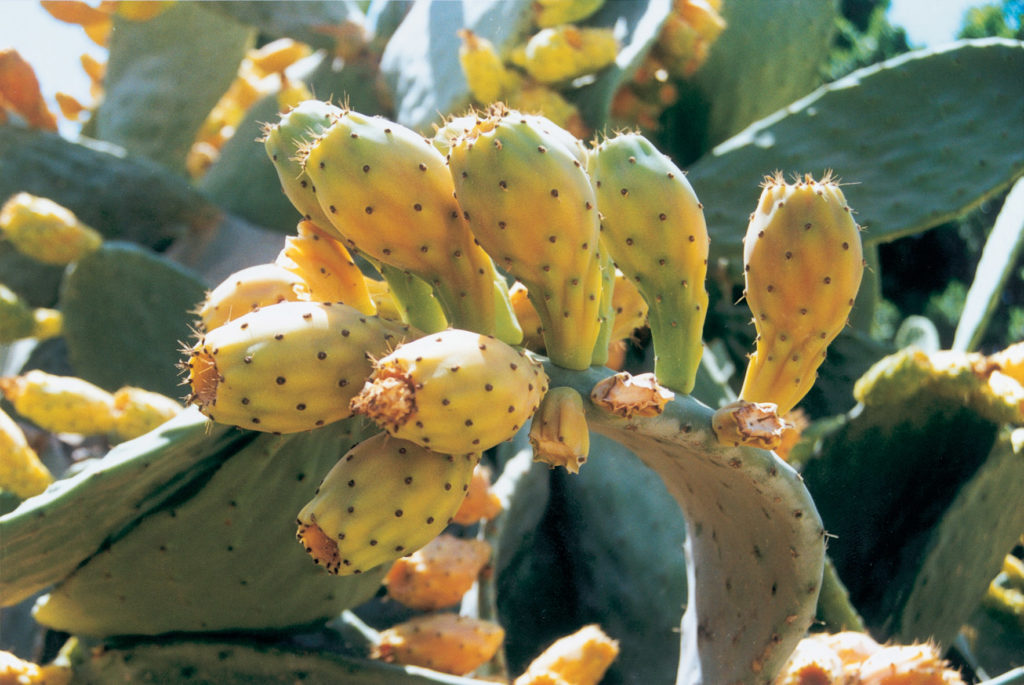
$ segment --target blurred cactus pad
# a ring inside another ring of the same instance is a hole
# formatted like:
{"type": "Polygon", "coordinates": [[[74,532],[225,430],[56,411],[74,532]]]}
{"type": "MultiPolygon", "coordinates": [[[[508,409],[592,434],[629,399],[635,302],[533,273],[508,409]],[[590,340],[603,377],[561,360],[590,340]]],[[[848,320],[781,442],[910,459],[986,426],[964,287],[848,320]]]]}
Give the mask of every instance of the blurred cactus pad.
{"type": "Polygon", "coordinates": [[[33,64],[12,48],[0,49],[0,577],[0,682],[124,682],[586,685],[750,685],[941,682],[913,667],[877,681],[870,656],[808,656],[811,635],[855,630],[897,647],[929,642],[948,668],[941,683],[1024,683],[1024,507],[1024,44],[1012,1],[971,10],[957,41],[914,50],[882,0],[381,0],[171,2],[40,2],[43,9],[96,44],[103,58],[82,56],[89,98],[45,97],[33,64]]]}

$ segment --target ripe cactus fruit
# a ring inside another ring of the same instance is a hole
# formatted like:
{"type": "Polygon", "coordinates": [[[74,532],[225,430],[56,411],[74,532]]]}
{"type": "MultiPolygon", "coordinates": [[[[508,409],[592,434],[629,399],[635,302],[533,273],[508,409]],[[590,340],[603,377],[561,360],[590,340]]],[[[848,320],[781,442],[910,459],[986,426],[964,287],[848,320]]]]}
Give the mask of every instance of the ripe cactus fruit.
{"type": "Polygon", "coordinates": [[[828,346],[845,327],[859,288],[864,266],[859,229],[838,183],[828,173],[818,182],[809,175],[791,184],[784,181],[780,173],[766,179],[757,208],[751,216],[744,242],[745,297],[753,314],[757,334],[755,351],[750,358],[739,397],[752,402],[776,403],[780,415],[790,411],[812,387],[828,346]]]}
{"type": "Polygon", "coordinates": [[[692,77],[705,62],[712,46],[726,26],[725,21],[709,0],[682,0],[674,3],[674,9],[668,16],[660,31],[656,50],[673,75],[684,79],[692,77]]]}
{"type": "Polygon", "coordinates": [[[0,344],[13,342],[22,339],[32,337],[42,340],[60,335],[64,319],[58,310],[46,308],[33,308],[26,301],[4,285],[0,283],[0,344]]]}
{"type": "Polygon", "coordinates": [[[367,356],[383,354],[410,335],[410,327],[361,314],[358,310],[340,303],[282,302],[246,314],[202,335],[183,364],[192,390],[188,400],[214,421],[262,431],[288,433],[312,429],[350,416],[349,403],[373,368],[367,356]]]}
{"type": "Polygon", "coordinates": [[[453,184],[442,155],[431,142],[412,130],[381,117],[369,117],[349,110],[332,116],[332,126],[300,151],[304,170],[317,187],[319,204],[349,245],[381,261],[417,275],[432,286],[452,325],[490,334],[497,333],[494,292],[496,272],[489,256],[475,241],[455,201],[453,184]]]}
{"type": "Polygon", "coordinates": [[[197,310],[200,324],[203,330],[212,330],[247,313],[268,305],[286,301],[309,300],[309,287],[301,277],[276,263],[266,263],[244,268],[230,275],[208,294],[197,310]]]}
{"type": "Polygon", "coordinates": [[[598,625],[593,624],[584,627],[572,634],[557,640],[529,664],[526,671],[515,680],[513,685],[597,685],[619,653],[618,642],[609,637],[598,625]]]}
{"type": "Polygon", "coordinates": [[[548,386],[548,379],[541,364],[531,359],[522,351],[492,337],[457,329],[450,329],[399,345],[393,352],[375,362],[372,374],[351,404],[352,410],[373,419],[392,435],[446,454],[462,454],[485,450],[511,438],[535,411],[548,386]]]}
{"type": "Polygon", "coordinates": [[[379,433],[350,449],[325,476],[315,495],[299,512],[297,538],[316,563],[332,574],[347,575],[363,573],[418,549],[441,533],[465,497],[473,469],[479,460],[479,453],[456,456],[438,454],[410,442],[379,433]]]}
{"type": "Polygon", "coordinates": [[[376,315],[376,308],[370,295],[365,277],[344,245],[330,233],[312,221],[304,220],[297,225],[297,235],[286,237],[284,247],[275,260],[276,264],[299,277],[306,286],[311,300],[341,302],[369,315],[376,315]]]}
{"type": "Polygon", "coordinates": [[[547,353],[555,364],[572,369],[587,369],[600,328],[599,313],[601,286],[596,199],[584,167],[585,152],[575,137],[543,117],[495,109],[452,145],[448,160],[461,206],[479,242],[502,266],[524,284],[541,320],[547,353]]]}
{"type": "Polygon", "coordinates": [[[29,444],[22,430],[8,414],[0,408],[0,489],[8,490],[18,497],[24,499],[41,493],[54,480],[52,475],[29,444]]]}
{"type": "Polygon", "coordinates": [[[467,29],[463,29],[458,32],[461,43],[458,54],[460,64],[470,93],[475,101],[485,106],[503,99],[506,93],[516,85],[517,77],[515,72],[506,68],[500,56],[491,42],[467,29]]]}
{"type": "Polygon", "coordinates": [[[0,233],[20,252],[40,262],[56,265],[65,265],[75,261],[99,248],[103,241],[102,236],[96,231],[83,223],[68,209],[48,199],[21,192],[8,199],[0,209],[0,233]]]}
{"type": "Polygon", "coordinates": [[[655,355],[654,372],[660,383],[678,392],[689,393],[693,388],[702,353],[702,331],[708,305],[705,283],[710,242],[701,204],[682,171],[639,133],[625,133],[603,141],[591,155],[588,167],[595,185],[600,213],[603,241],[618,268],[634,283],[649,306],[648,315],[655,355]]]}
{"type": "Polygon", "coordinates": [[[579,21],[585,19],[596,12],[604,4],[604,0],[538,0],[533,4],[534,12],[534,20],[538,27],[546,28],[579,21]]]}
{"type": "Polygon", "coordinates": [[[448,534],[441,534],[415,552],[395,561],[384,580],[389,597],[409,608],[420,610],[435,610],[455,606],[471,588],[491,557],[491,547],[486,541],[477,539],[461,539],[448,534]]]}
{"type": "Polygon", "coordinates": [[[843,675],[843,664],[838,654],[829,646],[819,641],[809,638],[805,638],[800,641],[772,685],[829,685],[840,682],[843,675]]]}
{"type": "Polygon", "coordinates": [[[373,649],[370,657],[400,664],[420,666],[455,675],[468,674],[491,659],[497,651],[504,639],[504,629],[495,623],[445,612],[418,617],[394,626],[380,633],[380,641],[373,649]]]}
{"type": "Polygon", "coordinates": [[[544,396],[531,424],[529,439],[533,448],[534,460],[546,463],[552,467],[563,466],[571,473],[578,473],[580,468],[586,461],[589,453],[590,437],[581,395],[573,388],[566,386],[551,388],[544,396]]]}
{"type": "Polygon", "coordinates": [[[509,290],[511,306],[523,330],[522,346],[538,353],[543,353],[545,349],[543,334],[544,329],[539,314],[530,299],[527,287],[517,280],[509,290]]]}
{"type": "Polygon", "coordinates": [[[14,377],[0,378],[0,390],[18,414],[32,421],[40,427],[51,432],[90,435],[107,433],[113,429],[115,412],[113,395],[99,387],[80,378],[55,375],[36,369],[14,377]]]}
{"type": "Polygon", "coordinates": [[[863,661],[860,666],[858,683],[862,685],[963,685],[964,681],[958,671],[948,668],[948,664],[940,658],[936,648],[930,644],[918,644],[914,645],[887,645],[863,661]]]}
{"type": "Polygon", "coordinates": [[[630,280],[620,269],[615,269],[612,303],[614,313],[613,328],[611,336],[612,341],[624,340],[632,337],[635,330],[647,325],[648,313],[648,306],[634,281],[630,280]]]}
{"type": "Polygon", "coordinates": [[[181,413],[183,407],[175,400],[158,393],[135,387],[125,386],[114,392],[114,422],[113,431],[118,442],[128,440],[141,436],[181,413]]]}
{"type": "Polygon", "coordinates": [[[500,497],[491,489],[491,482],[492,474],[490,468],[482,464],[478,464],[474,469],[466,497],[453,517],[453,522],[460,525],[466,526],[474,524],[482,520],[490,520],[502,512],[503,506],[500,497]]]}
{"type": "Polygon", "coordinates": [[[529,39],[519,56],[512,58],[532,77],[542,83],[557,83],[595,72],[613,63],[618,53],[619,45],[612,29],[603,27],[579,27],[569,24],[541,29],[529,39]]]}

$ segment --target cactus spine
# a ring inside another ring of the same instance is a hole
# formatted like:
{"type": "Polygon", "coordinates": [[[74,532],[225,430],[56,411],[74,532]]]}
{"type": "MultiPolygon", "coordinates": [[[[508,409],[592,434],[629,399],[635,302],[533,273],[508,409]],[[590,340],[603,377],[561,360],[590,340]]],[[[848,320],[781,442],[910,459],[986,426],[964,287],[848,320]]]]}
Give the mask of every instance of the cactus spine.
{"type": "Polygon", "coordinates": [[[618,268],[633,281],[649,306],[648,316],[655,353],[654,372],[660,384],[683,393],[689,393],[693,388],[702,352],[701,336],[708,305],[708,296],[704,286],[707,270],[709,239],[701,204],[681,170],[639,133],[627,133],[606,140],[591,154],[589,168],[596,189],[604,242],[618,268]]]}
{"type": "Polygon", "coordinates": [[[755,351],[750,357],[739,398],[753,402],[776,403],[780,415],[790,411],[811,388],[827,348],[847,323],[863,274],[863,257],[859,229],[838,183],[828,173],[818,182],[809,175],[790,184],[779,174],[766,178],[758,206],[751,216],[744,242],[745,297],[753,314],[757,334],[755,351]]]}
{"type": "Polygon", "coordinates": [[[524,283],[542,322],[546,350],[554,363],[574,370],[588,368],[600,327],[601,268],[598,249],[598,222],[594,192],[581,161],[585,153],[573,135],[540,116],[526,115],[513,111],[494,111],[452,144],[448,159],[460,203],[480,244],[507,270],[524,283]]]}

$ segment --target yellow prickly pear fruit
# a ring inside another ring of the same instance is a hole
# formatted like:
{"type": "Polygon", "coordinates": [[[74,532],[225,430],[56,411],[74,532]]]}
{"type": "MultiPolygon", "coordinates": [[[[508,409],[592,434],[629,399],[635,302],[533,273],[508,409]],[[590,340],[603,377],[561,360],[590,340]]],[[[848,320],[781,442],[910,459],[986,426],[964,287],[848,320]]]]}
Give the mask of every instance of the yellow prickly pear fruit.
{"type": "Polygon", "coordinates": [[[713,4],[705,0],[675,0],[673,12],[667,17],[659,35],[657,48],[668,68],[677,77],[688,78],[697,72],[706,60],[711,47],[721,33],[726,27],[726,23],[713,4]]]}
{"type": "Polygon", "coordinates": [[[494,656],[504,639],[504,629],[492,622],[462,616],[452,613],[439,613],[418,617],[394,626],[380,633],[380,641],[373,649],[370,657],[398,664],[420,666],[455,675],[464,675],[473,671],[488,661],[494,656]]]}
{"type": "Polygon", "coordinates": [[[106,434],[114,428],[114,395],[80,378],[53,375],[40,370],[31,370],[19,376],[0,378],[0,390],[18,413],[45,430],[57,433],[74,433],[86,435],[106,434]]]}
{"type": "Polygon", "coordinates": [[[125,386],[114,392],[114,434],[119,441],[126,441],[145,434],[179,414],[184,409],[178,401],[158,393],[135,387],[125,386]]]}
{"type": "Polygon", "coordinates": [[[578,107],[566,99],[561,93],[546,85],[533,82],[526,82],[510,90],[506,98],[507,104],[520,111],[542,115],[579,138],[588,138],[592,131],[585,123],[578,107]]]}
{"type": "Polygon", "coordinates": [[[99,248],[103,241],[102,237],[98,232],[81,222],[73,212],[51,200],[22,192],[8,199],[0,209],[0,232],[20,252],[36,260],[52,265],[65,265],[75,261],[99,248]]]}
{"type": "Polygon", "coordinates": [[[296,62],[312,54],[312,49],[307,45],[289,38],[281,38],[266,44],[248,53],[247,58],[251,65],[259,74],[263,76],[282,72],[296,62]]]}
{"type": "Polygon", "coordinates": [[[522,66],[533,78],[542,83],[554,83],[564,81],[595,72],[613,63],[619,50],[619,44],[611,28],[597,27],[582,28],[569,24],[541,29],[526,43],[522,59],[522,66]]]}
{"type": "Polygon", "coordinates": [[[609,637],[598,625],[592,624],[584,627],[572,634],[557,640],[529,664],[526,671],[515,680],[513,685],[597,685],[620,652],[618,642],[609,637]]]}
{"type": "Polygon", "coordinates": [[[450,329],[398,346],[394,351],[375,362],[372,374],[351,404],[353,412],[368,416],[395,437],[405,439],[445,454],[460,454],[483,451],[513,437],[535,411],[548,386],[548,379],[541,364],[531,359],[521,350],[510,346],[493,337],[457,329],[450,329]]]}
{"type": "Polygon", "coordinates": [[[69,666],[53,664],[40,665],[22,659],[10,652],[0,650],[0,682],[4,685],[68,685],[72,680],[72,671],[69,666]]]}
{"type": "Polygon", "coordinates": [[[23,499],[42,493],[53,480],[52,475],[29,444],[22,430],[8,414],[0,408],[0,489],[8,490],[23,499]]]}
{"type": "Polygon", "coordinates": [[[392,321],[402,321],[404,317],[402,309],[395,299],[388,282],[385,280],[378,280],[367,278],[366,281],[368,292],[376,310],[377,316],[392,321]]]}
{"type": "Polygon", "coordinates": [[[502,100],[507,92],[517,85],[517,77],[514,72],[506,68],[501,57],[491,42],[467,29],[461,29],[458,33],[461,43],[459,50],[459,61],[471,95],[476,102],[486,105],[502,100]]]}
{"type": "Polygon", "coordinates": [[[1012,378],[1022,385],[1024,385],[1024,342],[1019,342],[989,356],[988,360],[996,365],[1002,373],[1012,378]]]}
{"type": "Polygon", "coordinates": [[[379,433],[349,450],[326,475],[313,497],[297,515],[297,538],[314,560],[332,574],[349,575],[365,572],[381,564],[389,563],[427,544],[445,528],[465,497],[473,469],[481,457],[478,453],[455,456],[439,454],[410,442],[379,433]]]}
{"type": "Polygon", "coordinates": [[[531,424],[529,439],[533,448],[534,460],[546,463],[552,467],[563,466],[571,473],[577,473],[589,454],[589,431],[584,410],[582,397],[575,389],[565,386],[551,388],[544,396],[531,424]]]}
{"type": "Polygon", "coordinates": [[[598,225],[595,194],[583,166],[586,152],[574,136],[543,117],[495,109],[452,145],[448,160],[460,204],[480,244],[494,257],[495,261],[524,284],[542,322],[546,351],[554,363],[570,369],[587,369],[600,329],[601,264],[599,260],[598,225]]]}
{"type": "Polygon", "coordinates": [[[62,331],[62,314],[57,310],[46,308],[33,308],[22,298],[4,285],[0,283],[0,344],[13,342],[21,339],[33,337],[42,340],[60,335],[62,331]]]}
{"type": "Polygon", "coordinates": [[[537,0],[533,3],[534,13],[534,20],[537,26],[544,28],[580,21],[590,16],[603,6],[605,0],[537,0]]]}
{"type": "Polygon", "coordinates": [[[963,685],[964,681],[958,671],[948,668],[948,664],[940,658],[935,647],[930,644],[917,644],[915,645],[891,645],[885,646],[864,660],[860,666],[858,683],[862,685],[963,685]]]}
{"type": "Polygon", "coordinates": [[[648,317],[655,354],[654,372],[660,384],[686,394],[692,390],[703,351],[702,332],[708,305],[705,283],[710,242],[701,204],[682,171],[640,133],[625,133],[603,141],[590,156],[589,168],[596,190],[604,244],[618,268],[634,283],[648,305],[648,317]]]}
{"type": "Polygon", "coordinates": [[[777,404],[779,415],[790,412],[812,387],[828,346],[845,327],[858,291],[864,267],[860,230],[837,182],[828,174],[819,182],[808,176],[790,185],[778,174],[765,180],[762,195],[749,223],[744,243],[745,298],[752,312],[757,333],[755,353],[751,354],[739,398],[752,402],[777,404]]]}
{"type": "Polygon", "coordinates": [[[466,526],[474,524],[482,520],[490,520],[502,512],[503,506],[500,498],[491,487],[491,470],[486,465],[478,464],[474,469],[466,497],[453,517],[453,522],[460,525],[466,526]]]}
{"type": "Polygon", "coordinates": [[[647,326],[648,310],[648,305],[633,281],[628,278],[620,269],[615,269],[614,285],[612,302],[615,316],[612,331],[611,340],[616,341],[631,338],[635,330],[647,326]]]}
{"type": "Polygon", "coordinates": [[[203,334],[182,363],[192,389],[188,400],[214,421],[267,432],[288,433],[313,429],[350,416],[349,403],[374,368],[367,355],[382,355],[410,335],[410,327],[364,315],[354,308],[340,303],[280,302],[251,312],[203,334]]]}
{"type": "Polygon", "coordinates": [[[343,244],[312,221],[304,220],[297,225],[297,236],[288,236],[285,240],[285,246],[274,262],[295,275],[307,286],[310,300],[341,302],[369,315],[376,315],[376,307],[368,289],[365,277],[343,244]]]}
{"type": "Polygon", "coordinates": [[[518,281],[510,289],[510,301],[514,312],[523,330],[524,335],[522,345],[527,348],[536,352],[543,353],[545,349],[542,321],[529,297],[528,288],[518,281]]]}
{"type": "Polygon", "coordinates": [[[486,541],[475,539],[460,539],[448,534],[441,534],[415,552],[395,561],[384,580],[389,597],[408,607],[419,610],[435,610],[455,606],[471,588],[491,557],[491,547],[486,541]]]}
{"type": "Polygon", "coordinates": [[[830,685],[842,682],[843,672],[843,664],[838,654],[829,646],[811,637],[801,640],[772,685],[830,685]]]}
{"type": "Polygon", "coordinates": [[[244,268],[230,275],[208,294],[197,310],[201,326],[205,330],[212,330],[234,319],[268,305],[286,301],[310,300],[308,285],[300,276],[276,263],[267,263],[244,268]]]}

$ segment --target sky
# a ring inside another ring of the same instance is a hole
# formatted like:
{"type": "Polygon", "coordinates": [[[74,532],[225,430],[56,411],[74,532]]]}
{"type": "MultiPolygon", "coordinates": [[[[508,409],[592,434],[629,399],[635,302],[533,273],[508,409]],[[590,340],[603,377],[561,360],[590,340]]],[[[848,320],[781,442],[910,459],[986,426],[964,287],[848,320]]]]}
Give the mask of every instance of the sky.
{"type": "MultiPolygon", "coordinates": [[[[85,51],[104,61],[104,50],[90,41],[79,27],[53,20],[34,0],[1,0],[0,5],[0,49],[14,46],[35,68],[44,93],[54,109],[53,94],[59,90],[72,95],[85,104],[89,103],[89,83],[79,63],[79,56],[85,51]]],[[[968,7],[982,4],[985,0],[892,0],[889,16],[891,23],[904,26],[911,44],[916,47],[929,47],[952,40],[968,7]]]]}

